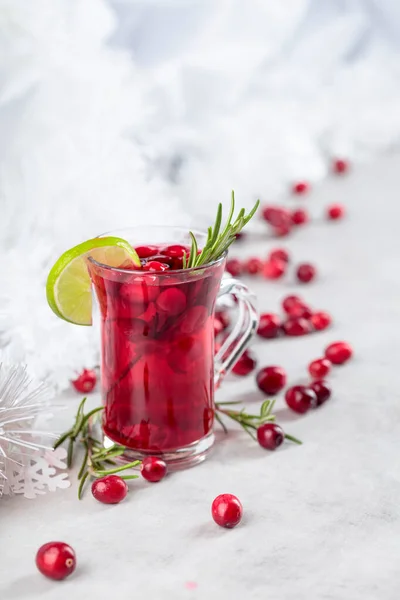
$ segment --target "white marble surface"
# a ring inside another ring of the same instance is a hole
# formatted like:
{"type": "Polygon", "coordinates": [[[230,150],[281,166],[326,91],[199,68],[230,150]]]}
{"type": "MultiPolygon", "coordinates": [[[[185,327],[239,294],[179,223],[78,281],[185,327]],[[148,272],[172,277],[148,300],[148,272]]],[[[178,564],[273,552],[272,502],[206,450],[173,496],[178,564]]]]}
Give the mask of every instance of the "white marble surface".
{"type": "MultiPolygon", "coordinates": [[[[201,466],[171,476],[159,484],[134,483],[125,503],[112,507],[99,504],[89,494],[78,503],[75,487],[31,501],[19,497],[0,500],[0,599],[16,599],[147,598],[152,600],[217,599],[326,600],[398,600],[400,537],[399,391],[398,350],[400,307],[399,250],[400,188],[400,156],[382,158],[371,167],[356,169],[348,178],[327,180],[304,203],[318,216],[329,201],[345,202],[349,217],[339,224],[320,222],[302,229],[285,243],[297,260],[314,260],[321,273],[316,284],[298,289],[290,283],[255,283],[262,310],[276,310],[279,299],[287,292],[300,291],[315,308],[331,310],[336,323],[331,330],[300,339],[255,342],[254,347],[261,365],[276,364],[286,367],[291,384],[304,378],[308,361],[319,356],[327,342],[345,338],[355,347],[354,361],[336,370],[331,378],[335,396],[324,408],[300,418],[288,413],[281,397],[276,404],[279,422],[304,441],[303,447],[287,446],[273,454],[262,450],[242,432],[232,432],[227,438],[221,437],[212,457],[201,466]],[[39,545],[53,539],[68,541],[77,551],[78,569],[70,579],[60,583],[48,581],[35,570],[34,557],[39,545]],[[240,498],[244,507],[244,521],[234,530],[219,529],[210,518],[210,506],[215,495],[230,491],[240,498]],[[198,585],[189,590],[188,581],[198,585]]],[[[242,398],[255,409],[262,399],[252,377],[226,382],[218,398],[242,398]]],[[[273,243],[256,237],[242,246],[244,254],[265,254],[273,243]]],[[[61,428],[71,422],[68,414],[57,417],[61,428]]],[[[79,397],[68,396],[71,416],[79,397]]]]}

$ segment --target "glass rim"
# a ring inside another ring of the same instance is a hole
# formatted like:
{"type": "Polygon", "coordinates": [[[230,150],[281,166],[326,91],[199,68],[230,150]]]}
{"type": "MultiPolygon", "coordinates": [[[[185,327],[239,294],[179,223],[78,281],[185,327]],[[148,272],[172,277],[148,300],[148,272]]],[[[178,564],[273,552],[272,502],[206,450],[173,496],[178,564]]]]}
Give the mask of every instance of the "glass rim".
{"type": "MultiPolygon", "coordinates": [[[[218,264],[224,260],[228,254],[228,250],[225,250],[223,254],[217,259],[211,262],[185,269],[168,269],[165,271],[143,271],[143,269],[126,269],[105,264],[98,261],[90,256],[86,259],[96,266],[111,272],[116,272],[126,274],[148,275],[152,276],[157,275],[157,277],[168,276],[171,274],[182,273],[190,273],[209,268],[218,264]]],[[[147,228],[160,229],[179,230],[188,233],[189,229],[181,226],[167,225],[148,225],[138,226],[140,225],[125,228],[121,228],[100,234],[95,238],[100,238],[110,236],[115,236],[120,232],[136,229],[142,229],[147,228]]],[[[194,229],[189,230],[196,235],[200,235],[206,238],[208,237],[206,232],[194,229]]]]}

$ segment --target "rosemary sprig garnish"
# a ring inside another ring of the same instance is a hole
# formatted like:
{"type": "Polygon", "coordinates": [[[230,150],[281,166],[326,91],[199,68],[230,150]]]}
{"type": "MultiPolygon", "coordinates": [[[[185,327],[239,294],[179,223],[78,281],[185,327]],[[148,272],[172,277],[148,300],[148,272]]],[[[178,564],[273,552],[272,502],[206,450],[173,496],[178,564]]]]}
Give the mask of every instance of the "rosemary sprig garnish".
{"type": "MultiPolygon", "coordinates": [[[[220,415],[226,416],[238,423],[253,439],[257,441],[254,431],[263,424],[267,422],[274,422],[276,417],[272,412],[276,400],[265,400],[261,406],[259,414],[250,414],[245,412],[245,409],[235,410],[224,407],[231,405],[239,404],[239,401],[225,402],[216,403],[216,408],[215,417],[222,427],[225,433],[227,433],[227,428],[220,415]]],[[[301,445],[303,443],[293,436],[285,432],[285,439],[301,445]]]]}
{"type": "Polygon", "coordinates": [[[227,221],[221,232],[222,214],[222,203],[218,205],[217,213],[214,226],[208,228],[208,233],[207,240],[201,252],[198,255],[198,243],[193,233],[189,232],[192,242],[189,257],[184,256],[183,268],[192,268],[215,261],[224,253],[235,240],[236,236],[251,219],[254,215],[260,203],[259,199],[250,212],[246,215],[243,207],[239,212],[234,222],[232,223],[235,207],[235,203],[234,192],[232,192],[231,206],[227,221]]]}
{"type": "MultiPolygon", "coordinates": [[[[80,404],[76,415],[74,425],[57,440],[54,445],[54,450],[68,439],[68,445],[67,464],[68,468],[72,468],[76,441],[84,446],[84,457],[78,475],[79,484],[78,493],[79,500],[81,499],[84,487],[88,479],[93,478],[99,478],[109,475],[118,473],[138,466],[141,461],[135,461],[118,466],[114,459],[120,457],[125,452],[126,448],[122,445],[114,444],[109,448],[105,449],[101,441],[94,436],[93,431],[94,420],[103,407],[95,408],[84,415],[84,410],[86,399],[85,397],[80,404]],[[112,468],[106,467],[113,464],[112,468]]],[[[135,479],[139,477],[138,475],[120,475],[125,480],[135,479]]]]}

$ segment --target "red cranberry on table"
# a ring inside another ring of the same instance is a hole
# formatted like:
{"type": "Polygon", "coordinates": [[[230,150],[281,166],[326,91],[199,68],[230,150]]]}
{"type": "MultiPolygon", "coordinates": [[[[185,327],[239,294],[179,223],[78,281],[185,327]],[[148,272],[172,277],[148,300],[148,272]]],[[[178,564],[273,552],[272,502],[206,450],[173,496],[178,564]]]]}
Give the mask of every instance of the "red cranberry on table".
{"type": "Polygon", "coordinates": [[[91,489],[93,497],[100,502],[107,504],[117,504],[125,498],[128,492],[128,487],[126,481],[117,475],[109,475],[100,479],[96,479],[92,484],[91,489]]]}
{"type": "Polygon", "coordinates": [[[290,296],[285,297],[282,302],[282,306],[284,311],[289,314],[292,307],[293,307],[299,304],[303,306],[303,302],[299,296],[294,295],[290,295],[290,296]]]}
{"type": "Polygon", "coordinates": [[[297,195],[303,195],[309,192],[311,187],[309,183],[305,181],[300,181],[292,185],[292,192],[297,195]]]}
{"type": "Polygon", "coordinates": [[[301,225],[307,223],[309,220],[309,216],[307,211],[303,209],[297,209],[292,212],[291,219],[293,224],[296,225],[301,225]]]}
{"type": "Polygon", "coordinates": [[[155,456],[150,456],[143,459],[141,466],[141,473],[143,478],[150,482],[158,482],[166,476],[167,472],[167,465],[164,460],[155,456]]]}
{"type": "Polygon", "coordinates": [[[327,376],[331,369],[331,363],[328,359],[324,358],[320,358],[313,361],[309,364],[308,369],[311,376],[316,379],[321,379],[327,376]]]}
{"type": "Polygon", "coordinates": [[[301,385],[297,385],[290,388],[286,391],[285,398],[288,407],[299,414],[305,414],[308,410],[317,406],[317,397],[315,391],[310,388],[301,385]]]}
{"type": "Polygon", "coordinates": [[[325,357],[333,363],[333,364],[338,365],[344,364],[346,362],[352,357],[353,351],[351,347],[348,343],[341,341],[330,344],[325,350],[325,357]]]}
{"type": "Polygon", "coordinates": [[[278,366],[269,366],[260,370],[257,374],[256,381],[259,388],[262,391],[267,395],[275,395],[283,389],[286,384],[287,377],[284,369],[278,366]]]}
{"type": "Polygon", "coordinates": [[[264,264],[262,260],[258,258],[254,257],[253,257],[249,259],[248,259],[244,266],[246,272],[253,275],[261,272],[264,264]]]}
{"type": "Polygon", "coordinates": [[[342,174],[346,173],[349,169],[349,165],[350,166],[348,161],[344,159],[334,159],[332,163],[332,169],[334,173],[338,174],[342,174]]]}
{"type": "Polygon", "coordinates": [[[263,275],[265,278],[273,280],[281,278],[284,274],[287,266],[285,262],[281,260],[276,259],[274,260],[270,260],[265,263],[263,269],[263,275]]]}
{"type": "Polygon", "coordinates": [[[236,258],[232,258],[232,259],[227,260],[225,268],[228,273],[233,276],[238,276],[242,274],[243,270],[243,266],[241,262],[237,259],[236,258]]]}
{"type": "Polygon", "coordinates": [[[311,333],[312,329],[311,323],[307,319],[300,317],[296,318],[290,318],[285,321],[282,326],[283,332],[284,330],[285,335],[292,336],[298,336],[305,335],[311,333]]]}
{"type": "Polygon", "coordinates": [[[263,219],[267,222],[274,227],[279,228],[288,226],[291,222],[291,215],[288,209],[278,206],[265,206],[262,212],[263,219]]]}
{"type": "Polygon", "coordinates": [[[310,384],[310,388],[314,391],[317,397],[317,405],[319,406],[325,402],[330,398],[331,394],[331,387],[326,381],[322,380],[316,380],[310,384]]]}
{"type": "Polygon", "coordinates": [[[76,379],[71,381],[72,384],[76,390],[80,393],[88,393],[92,392],[96,384],[97,378],[96,372],[93,370],[84,369],[80,375],[76,379]]]}
{"type": "Polygon", "coordinates": [[[158,272],[162,272],[168,270],[170,268],[168,264],[153,260],[148,262],[143,266],[143,270],[148,271],[158,272]]]}
{"type": "Polygon", "coordinates": [[[282,248],[278,248],[273,250],[269,253],[268,258],[269,261],[273,261],[277,260],[282,261],[286,263],[289,263],[290,257],[289,253],[286,249],[282,248]]]}
{"type": "Polygon", "coordinates": [[[301,303],[293,305],[289,310],[288,313],[291,318],[302,318],[309,319],[312,315],[312,310],[306,305],[301,303]]]}
{"type": "Polygon", "coordinates": [[[297,278],[300,282],[304,283],[308,283],[312,281],[315,277],[316,273],[316,270],[314,266],[308,263],[303,263],[298,266],[296,273],[297,278]]]}
{"type": "Polygon", "coordinates": [[[288,236],[291,232],[291,222],[288,221],[286,224],[282,224],[281,226],[273,228],[273,232],[276,237],[284,237],[288,236]]]}
{"type": "Polygon", "coordinates": [[[310,320],[314,328],[314,329],[319,331],[328,328],[332,321],[332,319],[328,312],[322,311],[320,311],[315,313],[311,316],[310,320]]]}
{"type": "Polygon", "coordinates": [[[327,208],[327,218],[330,220],[337,220],[341,219],[344,215],[345,214],[345,210],[343,206],[339,204],[333,204],[327,208]]]}
{"type": "Polygon", "coordinates": [[[253,355],[247,349],[238,360],[232,369],[232,372],[236,375],[243,376],[247,375],[255,369],[257,362],[253,355]]]}
{"type": "Polygon", "coordinates": [[[261,337],[268,339],[274,338],[278,336],[280,332],[281,321],[279,316],[275,314],[269,313],[265,313],[260,315],[259,325],[257,330],[257,334],[261,337]]]}
{"type": "Polygon", "coordinates": [[[211,510],[213,519],[219,526],[227,528],[233,528],[241,521],[243,510],[242,504],[237,497],[231,494],[221,494],[214,499],[211,510]]]}
{"type": "Polygon", "coordinates": [[[278,447],[284,442],[285,436],[283,429],[279,425],[275,423],[263,423],[257,430],[257,439],[260,446],[269,450],[274,450],[278,447]]]}
{"type": "Polygon", "coordinates": [[[47,577],[54,580],[61,580],[72,574],[76,567],[76,558],[75,553],[71,546],[63,542],[58,542],[54,541],[45,544],[40,547],[36,555],[36,566],[41,573],[47,577]]]}

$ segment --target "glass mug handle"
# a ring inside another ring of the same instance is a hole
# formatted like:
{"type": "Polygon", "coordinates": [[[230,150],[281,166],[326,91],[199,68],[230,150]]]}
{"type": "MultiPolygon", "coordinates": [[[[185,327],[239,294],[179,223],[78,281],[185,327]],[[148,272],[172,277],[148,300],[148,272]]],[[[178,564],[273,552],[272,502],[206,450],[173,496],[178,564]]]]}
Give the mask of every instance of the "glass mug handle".
{"type": "Polygon", "coordinates": [[[258,326],[259,320],[258,312],[256,308],[255,297],[245,285],[236,279],[230,278],[226,278],[222,280],[220,289],[218,294],[218,298],[228,294],[237,297],[239,315],[232,331],[224,342],[214,358],[214,384],[218,388],[223,378],[235,364],[248,345],[258,326]]]}

